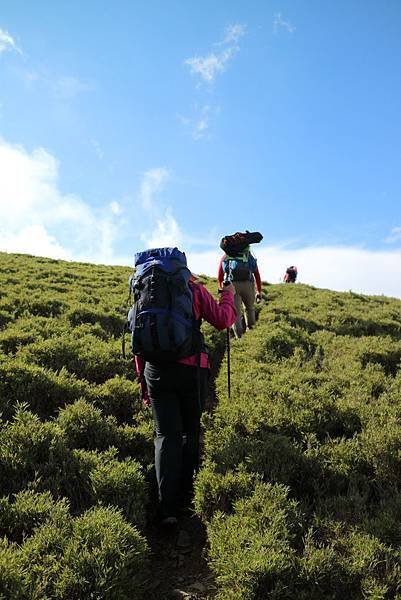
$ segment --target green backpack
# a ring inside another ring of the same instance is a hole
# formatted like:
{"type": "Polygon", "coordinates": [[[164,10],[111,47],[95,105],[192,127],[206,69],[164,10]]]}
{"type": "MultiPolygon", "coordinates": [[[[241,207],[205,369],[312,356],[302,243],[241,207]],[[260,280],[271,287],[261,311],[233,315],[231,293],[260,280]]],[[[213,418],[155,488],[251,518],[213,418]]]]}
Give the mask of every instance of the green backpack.
{"type": "Polygon", "coordinates": [[[257,268],[257,260],[252,255],[248,248],[238,253],[234,256],[228,256],[227,254],[222,263],[223,271],[225,275],[225,279],[232,281],[252,281],[255,272],[257,268]]]}

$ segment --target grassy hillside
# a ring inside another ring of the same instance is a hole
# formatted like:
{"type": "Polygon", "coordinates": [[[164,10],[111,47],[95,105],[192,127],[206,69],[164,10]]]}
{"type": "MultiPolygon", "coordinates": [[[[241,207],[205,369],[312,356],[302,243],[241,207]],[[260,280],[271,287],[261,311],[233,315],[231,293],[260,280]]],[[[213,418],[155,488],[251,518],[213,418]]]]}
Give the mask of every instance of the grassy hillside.
{"type": "Polygon", "coordinates": [[[252,599],[281,598],[299,600],[401,598],[401,302],[393,299],[332,292],[299,285],[267,286],[267,298],[254,331],[232,345],[232,400],[227,399],[225,367],[221,370],[217,384],[220,401],[214,415],[205,417],[206,433],[205,463],[197,482],[196,503],[198,511],[207,522],[212,565],[220,583],[220,599],[252,599]]]}
{"type": "MultiPolygon", "coordinates": [[[[264,302],[255,329],[231,345],[231,400],[227,398],[227,366],[224,361],[216,382],[219,403],[213,413],[204,416],[205,450],[203,466],[196,483],[196,509],[207,524],[211,563],[219,584],[218,598],[238,600],[276,598],[308,600],[401,598],[401,302],[393,299],[336,293],[300,285],[265,285],[264,302]]],[[[122,360],[120,336],[127,309],[129,268],[97,266],[0,253],[0,538],[0,599],[130,599],[145,596],[150,555],[144,531],[149,500],[148,482],[153,460],[152,425],[149,412],[142,406],[130,359],[122,360]]],[[[225,337],[205,325],[205,335],[215,356],[221,351],[225,337]]],[[[215,291],[215,281],[203,279],[210,290],[215,291]]]]}
{"type": "MultiPolygon", "coordinates": [[[[129,268],[99,266],[0,253],[0,537],[0,598],[74,599],[105,598],[112,600],[139,598],[146,589],[149,549],[144,534],[149,493],[149,475],[153,461],[153,428],[149,411],[143,407],[131,360],[121,357],[121,334],[127,311],[129,268]]],[[[224,337],[205,325],[205,334],[213,352],[224,344],[224,337]]],[[[203,280],[213,289],[217,284],[203,280]]]]}

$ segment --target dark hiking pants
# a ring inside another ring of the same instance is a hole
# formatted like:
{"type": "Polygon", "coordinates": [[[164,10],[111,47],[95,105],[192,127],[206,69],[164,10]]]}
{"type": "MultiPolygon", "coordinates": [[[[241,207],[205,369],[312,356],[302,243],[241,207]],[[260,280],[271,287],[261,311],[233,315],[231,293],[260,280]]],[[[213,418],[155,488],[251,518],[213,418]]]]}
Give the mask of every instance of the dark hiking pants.
{"type": "Polygon", "coordinates": [[[146,363],[144,373],[151,402],[155,429],[155,464],[160,503],[163,516],[177,516],[181,505],[192,494],[194,474],[199,465],[199,451],[200,419],[207,390],[208,370],[177,363],[162,365],[146,363]],[[199,374],[200,400],[198,393],[198,372],[199,374]]]}

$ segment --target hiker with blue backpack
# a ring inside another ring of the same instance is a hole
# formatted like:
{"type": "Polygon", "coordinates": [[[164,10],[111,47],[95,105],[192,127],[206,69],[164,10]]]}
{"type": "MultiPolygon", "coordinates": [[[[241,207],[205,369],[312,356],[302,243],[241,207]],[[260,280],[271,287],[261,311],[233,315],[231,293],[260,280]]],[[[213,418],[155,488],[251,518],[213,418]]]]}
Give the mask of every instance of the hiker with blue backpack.
{"type": "Polygon", "coordinates": [[[201,329],[201,323],[204,319],[219,330],[230,327],[235,322],[234,287],[229,281],[223,289],[218,302],[192,274],[188,268],[185,254],[176,248],[157,248],[135,254],[135,273],[130,279],[130,288],[134,296],[134,303],[128,315],[129,326],[131,331],[131,348],[135,358],[136,369],[142,388],[144,401],[150,403],[155,427],[155,465],[162,524],[174,525],[182,509],[188,507],[192,498],[194,475],[199,465],[199,451],[200,419],[208,389],[209,361],[201,329]]]}
{"type": "Polygon", "coordinates": [[[251,329],[255,323],[255,313],[254,302],[259,303],[261,300],[261,279],[256,259],[252,254],[250,250],[250,244],[260,242],[263,236],[258,232],[251,233],[247,231],[244,233],[238,232],[232,235],[222,238],[220,246],[225,252],[219,263],[218,276],[217,276],[219,288],[222,289],[223,285],[226,281],[232,282],[235,288],[235,305],[237,313],[237,317],[233,329],[236,338],[240,338],[243,333],[243,305],[245,308],[245,321],[247,329],[251,329]]]}

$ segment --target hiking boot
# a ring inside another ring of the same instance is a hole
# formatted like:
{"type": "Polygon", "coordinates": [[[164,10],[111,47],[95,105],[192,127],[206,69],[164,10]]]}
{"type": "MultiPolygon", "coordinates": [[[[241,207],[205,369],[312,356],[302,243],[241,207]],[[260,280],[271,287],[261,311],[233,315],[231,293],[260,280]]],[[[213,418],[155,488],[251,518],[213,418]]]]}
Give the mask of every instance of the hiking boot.
{"type": "Polygon", "coordinates": [[[161,522],[162,525],[165,526],[169,527],[177,525],[178,521],[177,517],[173,516],[168,516],[164,518],[163,518],[161,522]]]}

